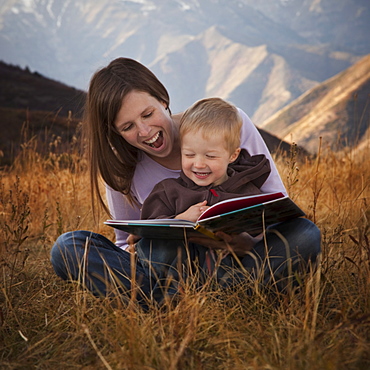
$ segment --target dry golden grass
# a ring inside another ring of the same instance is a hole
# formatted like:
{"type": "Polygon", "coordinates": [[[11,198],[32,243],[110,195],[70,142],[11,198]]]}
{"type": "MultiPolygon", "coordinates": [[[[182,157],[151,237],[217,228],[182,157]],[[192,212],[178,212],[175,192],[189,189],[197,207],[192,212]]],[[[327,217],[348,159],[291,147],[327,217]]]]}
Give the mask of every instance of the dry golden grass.
{"type": "Polygon", "coordinates": [[[336,153],[321,147],[317,159],[296,164],[294,155],[290,158],[277,157],[277,165],[293,199],[306,211],[309,218],[315,221],[322,231],[322,258],[319,268],[302,283],[301,289],[290,294],[271,297],[258,290],[252,297],[247,295],[243,286],[233,291],[224,292],[207,289],[196,291],[190,286],[176,306],[162,308],[152,307],[147,313],[140,310],[134,302],[98,300],[75,284],[67,284],[56,276],[49,261],[49,251],[54,241],[61,232],[76,229],[93,230],[113,239],[113,231],[102,223],[105,218],[104,213],[94,222],[91,212],[89,186],[84,162],[74,150],[66,154],[50,154],[46,159],[38,155],[31,142],[25,145],[13,168],[1,173],[0,202],[0,260],[1,264],[0,365],[2,369],[75,369],[365,369],[370,367],[370,273],[369,210],[370,150],[365,150],[360,159],[351,151],[336,153]]]}

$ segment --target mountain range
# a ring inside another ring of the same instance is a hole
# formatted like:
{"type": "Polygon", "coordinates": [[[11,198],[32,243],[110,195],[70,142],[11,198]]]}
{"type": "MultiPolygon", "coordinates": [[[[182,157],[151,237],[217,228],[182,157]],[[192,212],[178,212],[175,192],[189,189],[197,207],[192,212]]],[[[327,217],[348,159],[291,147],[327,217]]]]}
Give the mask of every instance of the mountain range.
{"type": "Polygon", "coordinates": [[[139,60],[153,70],[170,92],[172,112],[182,111],[196,100],[208,96],[219,96],[229,100],[247,112],[257,126],[307,91],[351,66],[370,51],[369,27],[370,5],[368,0],[160,0],[3,0],[0,6],[0,59],[8,63],[39,72],[45,76],[81,90],[86,91],[90,77],[94,71],[118,56],[127,56],[139,60]]]}
{"type": "MultiPolygon", "coordinates": [[[[289,152],[291,142],[297,143],[301,157],[317,153],[320,136],[323,143],[333,150],[340,150],[347,146],[358,147],[358,150],[369,146],[370,122],[370,53],[347,69],[306,92],[265,121],[258,129],[271,152],[289,152]]],[[[58,137],[60,142],[68,145],[75,135],[83,114],[86,92],[66,85],[43,76],[37,72],[0,62],[0,152],[3,156],[0,160],[1,165],[9,164],[19,150],[20,146],[31,137],[35,138],[48,151],[48,142],[58,137]]]]}

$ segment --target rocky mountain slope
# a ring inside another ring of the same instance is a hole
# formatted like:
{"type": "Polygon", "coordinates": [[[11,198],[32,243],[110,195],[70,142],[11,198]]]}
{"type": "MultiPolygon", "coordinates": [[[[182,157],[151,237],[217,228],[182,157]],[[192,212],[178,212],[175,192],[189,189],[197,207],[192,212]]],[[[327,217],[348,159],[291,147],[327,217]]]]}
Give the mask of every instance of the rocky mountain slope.
{"type": "Polygon", "coordinates": [[[23,67],[28,66],[31,70],[85,91],[91,74],[116,56],[128,56],[139,60],[152,69],[164,83],[171,95],[173,112],[182,111],[199,98],[217,95],[232,101],[247,112],[258,125],[303,93],[354,64],[362,56],[370,52],[369,27],[370,5],[367,0],[268,0],[261,2],[249,0],[101,0],[95,1],[83,0],[65,1],[43,0],[3,0],[0,6],[0,60],[23,67]]]}
{"type": "Polygon", "coordinates": [[[279,133],[280,137],[287,141],[292,140],[313,153],[317,151],[320,136],[324,145],[328,145],[334,150],[343,148],[345,146],[355,146],[364,139],[366,131],[369,127],[370,119],[370,54],[351,67],[310,90],[261,124],[260,127],[270,132],[279,133]]]}

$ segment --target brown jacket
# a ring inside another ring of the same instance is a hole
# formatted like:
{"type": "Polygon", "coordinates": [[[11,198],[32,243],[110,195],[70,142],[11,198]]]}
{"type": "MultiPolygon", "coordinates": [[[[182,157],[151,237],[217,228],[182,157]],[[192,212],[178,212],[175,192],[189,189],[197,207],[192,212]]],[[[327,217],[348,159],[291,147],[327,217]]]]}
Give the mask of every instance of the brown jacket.
{"type": "Polygon", "coordinates": [[[191,205],[207,200],[207,207],[221,201],[242,196],[253,195],[261,193],[260,188],[269,176],[270,172],[270,165],[268,160],[263,154],[252,156],[243,148],[237,160],[228,166],[228,179],[220,185],[214,187],[210,185],[206,187],[197,185],[181,172],[180,177],[176,179],[165,179],[157,184],[144,202],[142,208],[141,219],[167,218],[172,218],[188,209],[191,205]]]}

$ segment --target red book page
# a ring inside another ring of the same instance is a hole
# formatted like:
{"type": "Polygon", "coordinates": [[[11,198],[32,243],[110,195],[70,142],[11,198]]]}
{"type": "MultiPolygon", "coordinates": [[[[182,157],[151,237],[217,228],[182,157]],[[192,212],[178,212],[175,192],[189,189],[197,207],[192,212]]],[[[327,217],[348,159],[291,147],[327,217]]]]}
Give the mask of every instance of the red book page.
{"type": "Polygon", "coordinates": [[[204,212],[202,214],[198,219],[198,221],[211,217],[222,214],[249,207],[266,202],[284,197],[285,195],[280,192],[272,193],[260,194],[253,196],[235,198],[227,200],[217,203],[209,208],[204,212]]]}

